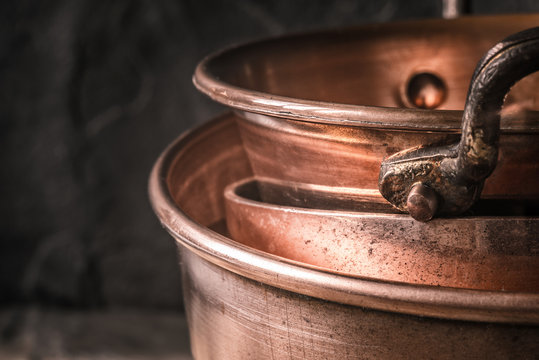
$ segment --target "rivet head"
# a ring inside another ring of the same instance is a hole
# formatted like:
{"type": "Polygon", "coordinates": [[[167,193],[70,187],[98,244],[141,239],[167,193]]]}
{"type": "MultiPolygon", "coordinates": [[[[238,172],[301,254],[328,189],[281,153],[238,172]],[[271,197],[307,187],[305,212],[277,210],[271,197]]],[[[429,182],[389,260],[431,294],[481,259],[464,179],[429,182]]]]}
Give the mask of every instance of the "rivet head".
{"type": "Polygon", "coordinates": [[[435,74],[424,72],[412,76],[408,82],[406,89],[406,96],[409,103],[417,108],[428,109],[434,109],[440,106],[446,98],[447,90],[446,86],[443,80],[435,74]]]}
{"type": "Polygon", "coordinates": [[[409,213],[414,219],[422,222],[426,222],[432,219],[436,212],[438,207],[438,197],[435,191],[421,183],[413,185],[407,197],[407,209],[409,213]]]}

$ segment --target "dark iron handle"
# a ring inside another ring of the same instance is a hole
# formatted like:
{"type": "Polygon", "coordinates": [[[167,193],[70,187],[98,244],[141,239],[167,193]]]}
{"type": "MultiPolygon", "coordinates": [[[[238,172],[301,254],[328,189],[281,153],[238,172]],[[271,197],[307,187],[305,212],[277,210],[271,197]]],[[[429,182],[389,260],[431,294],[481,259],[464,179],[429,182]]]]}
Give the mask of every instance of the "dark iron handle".
{"type": "Polygon", "coordinates": [[[454,215],[466,211],[479,197],[485,180],[493,171],[497,162],[500,127],[500,112],[506,95],[512,85],[525,76],[539,70],[539,26],[515,34],[505,39],[490,49],[477,66],[471,81],[463,114],[461,142],[449,146],[429,147],[422,147],[405,150],[389,157],[382,162],[379,180],[379,188],[382,195],[398,209],[409,212],[411,216],[420,221],[428,221],[435,215],[454,215]]]}

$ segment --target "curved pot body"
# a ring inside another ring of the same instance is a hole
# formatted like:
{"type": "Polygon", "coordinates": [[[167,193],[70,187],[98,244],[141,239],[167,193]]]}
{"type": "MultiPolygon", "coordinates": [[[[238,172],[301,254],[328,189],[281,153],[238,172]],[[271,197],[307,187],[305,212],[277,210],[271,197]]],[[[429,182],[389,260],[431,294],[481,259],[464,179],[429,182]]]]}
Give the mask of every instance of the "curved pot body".
{"type": "Polygon", "coordinates": [[[533,358],[539,350],[539,327],[507,324],[460,321],[407,315],[400,313],[381,311],[366,307],[346,305],[277,288],[234,273],[210,262],[187,248],[180,246],[185,304],[188,318],[193,356],[197,359],[249,360],[258,359],[389,359],[522,359],[533,358]]]}
{"type": "Polygon", "coordinates": [[[153,208],[163,225],[178,242],[184,278],[183,282],[193,353],[196,359],[324,359],[361,358],[365,359],[478,358],[532,358],[539,352],[539,294],[507,291],[484,291],[383,281],[333,272],[257,250],[229,239],[225,221],[224,188],[231,183],[253,175],[233,115],[225,115],[181,137],[166,150],[157,162],[151,174],[149,189],[153,208]]]}

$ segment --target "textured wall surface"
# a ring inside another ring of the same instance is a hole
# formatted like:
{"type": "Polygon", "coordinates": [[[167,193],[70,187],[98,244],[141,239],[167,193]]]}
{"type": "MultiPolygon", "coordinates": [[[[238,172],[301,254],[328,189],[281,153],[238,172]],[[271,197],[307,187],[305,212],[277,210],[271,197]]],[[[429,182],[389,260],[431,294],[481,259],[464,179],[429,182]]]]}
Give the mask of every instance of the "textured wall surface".
{"type": "MultiPolygon", "coordinates": [[[[151,211],[147,198],[146,183],[152,164],[164,147],[184,130],[206,120],[222,109],[195,91],[191,83],[191,75],[198,60],[208,53],[239,42],[288,32],[365,23],[441,16],[441,2],[431,0],[337,1],[177,0],[127,0],[105,1],[83,0],[54,0],[43,2],[9,0],[0,2],[0,160],[2,164],[0,183],[0,303],[39,303],[86,307],[127,306],[182,308],[180,277],[174,243],[162,229],[151,211]]],[[[480,13],[539,11],[538,1],[477,1],[470,2],[469,11],[480,13]]]]}

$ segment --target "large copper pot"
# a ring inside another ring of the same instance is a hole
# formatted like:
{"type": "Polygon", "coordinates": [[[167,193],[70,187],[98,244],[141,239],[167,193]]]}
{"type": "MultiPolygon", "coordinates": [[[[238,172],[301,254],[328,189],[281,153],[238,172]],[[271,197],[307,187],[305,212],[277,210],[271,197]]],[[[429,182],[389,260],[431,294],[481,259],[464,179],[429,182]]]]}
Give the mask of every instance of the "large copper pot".
{"type": "Polygon", "coordinates": [[[338,359],[346,358],[383,359],[533,358],[539,351],[539,293],[471,290],[436,286],[425,286],[350,276],[284,258],[243,245],[230,239],[225,224],[224,189],[228,184],[253,175],[236,124],[236,116],[225,115],[184,135],[167,148],[156,164],[151,174],[149,188],[152,205],[163,225],[178,243],[183,277],[183,287],[193,355],[197,359],[338,359]]]}
{"type": "Polygon", "coordinates": [[[248,178],[232,184],[225,189],[226,221],[232,238],[248,246],[290,259],[346,274],[409,283],[475,289],[539,293],[539,215],[525,216],[520,215],[522,203],[484,200],[474,208],[474,215],[454,218],[439,218],[427,223],[417,221],[406,214],[399,214],[384,200],[362,191],[346,195],[295,186],[282,182],[272,182],[248,178]],[[260,191],[266,192],[265,201],[261,201],[260,191]]]}

